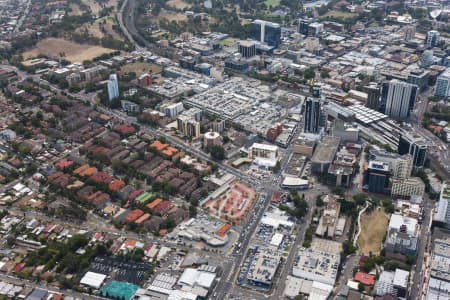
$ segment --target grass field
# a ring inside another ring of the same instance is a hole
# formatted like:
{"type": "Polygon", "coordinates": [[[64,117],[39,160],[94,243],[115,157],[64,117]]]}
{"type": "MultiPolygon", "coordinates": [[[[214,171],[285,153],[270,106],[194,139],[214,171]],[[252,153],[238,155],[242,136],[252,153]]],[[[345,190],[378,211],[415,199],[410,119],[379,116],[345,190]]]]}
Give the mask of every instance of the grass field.
{"type": "Polygon", "coordinates": [[[70,16],[77,16],[82,15],[82,12],[78,4],[74,3],[71,3],[69,7],[70,7],[71,11],[69,13],[70,16]]]}
{"type": "Polygon", "coordinates": [[[100,18],[96,20],[91,24],[92,23],[87,23],[82,26],[75,31],[80,32],[84,32],[85,29],[87,29],[90,35],[100,39],[104,37],[108,34],[112,36],[114,39],[119,40],[123,40],[123,38],[117,32],[113,30],[113,26],[115,22],[114,18],[110,16],[105,16],[107,17],[100,18]],[[101,27],[103,27],[104,31],[101,30],[101,27]]]}
{"type": "Polygon", "coordinates": [[[233,45],[236,41],[235,39],[231,38],[227,38],[225,39],[224,39],[220,41],[220,45],[224,47],[224,46],[227,47],[233,45]]]}
{"type": "Polygon", "coordinates": [[[167,5],[171,6],[177,9],[181,9],[190,8],[191,6],[190,4],[182,0],[169,0],[168,2],[167,0],[167,5]]]}
{"type": "Polygon", "coordinates": [[[85,60],[90,60],[103,54],[108,53],[114,52],[116,50],[105,48],[100,46],[80,44],[70,41],[65,40],[60,38],[46,38],[46,39],[39,41],[34,48],[23,53],[24,60],[32,58],[42,54],[55,59],[59,59],[60,52],[65,54],[63,58],[71,62],[82,62],[85,60]]]}
{"type": "Polygon", "coordinates": [[[328,17],[331,18],[335,18],[346,19],[355,17],[358,14],[348,12],[336,11],[330,11],[321,17],[321,19],[324,19],[328,17]]]}
{"type": "Polygon", "coordinates": [[[177,21],[175,22],[185,21],[187,20],[187,16],[181,13],[177,13],[172,11],[167,11],[163,9],[162,9],[160,13],[157,18],[160,20],[163,19],[165,19],[169,21],[177,21]]]}
{"type": "Polygon", "coordinates": [[[117,10],[117,8],[118,0],[108,0],[107,2],[105,1],[104,3],[100,3],[94,0],[82,0],[83,3],[90,7],[90,9],[93,14],[97,14],[104,8],[111,7],[115,7],[114,11],[115,10],[117,10]]]}
{"type": "Polygon", "coordinates": [[[280,5],[281,0],[265,0],[265,2],[264,2],[268,8],[270,6],[272,7],[276,7],[280,5]]]}
{"type": "Polygon", "coordinates": [[[381,244],[386,233],[388,223],[388,219],[383,210],[381,209],[376,209],[368,214],[364,214],[361,218],[361,222],[362,230],[358,240],[359,252],[367,255],[371,252],[375,254],[381,250],[381,244]]]}
{"type": "Polygon", "coordinates": [[[128,64],[122,67],[121,66],[121,70],[127,73],[134,72],[139,76],[140,74],[144,73],[148,73],[157,74],[161,73],[162,69],[159,65],[152,64],[143,62],[133,62],[135,63],[128,64]]]}

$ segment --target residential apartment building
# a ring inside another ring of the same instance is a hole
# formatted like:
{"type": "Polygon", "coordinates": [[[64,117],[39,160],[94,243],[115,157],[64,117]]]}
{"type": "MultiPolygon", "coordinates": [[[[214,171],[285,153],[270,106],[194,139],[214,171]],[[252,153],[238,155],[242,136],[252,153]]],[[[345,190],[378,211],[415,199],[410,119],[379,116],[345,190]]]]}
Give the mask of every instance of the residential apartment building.
{"type": "Polygon", "coordinates": [[[180,115],[177,119],[177,125],[178,131],[185,135],[186,137],[193,138],[195,139],[200,137],[200,123],[194,119],[192,119],[192,117],[184,115],[180,115]]]}
{"type": "Polygon", "coordinates": [[[119,97],[119,92],[118,79],[116,74],[112,74],[109,76],[109,80],[107,82],[107,88],[109,101],[111,101],[119,97]]]}
{"type": "Polygon", "coordinates": [[[394,79],[390,81],[383,83],[381,99],[381,108],[383,113],[394,119],[404,119],[410,116],[410,114],[414,107],[418,92],[418,86],[394,79]]]}
{"type": "Polygon", "coordinates": [[[273,145],[254,143],[248,150],[248,156],[250,159],[259,158],[263,158],[274,159],[274,160],[278,159],[278,147],[273,145]]]}
{"type": "Polygon", "coordinates": [[[447,68],[444,73],[437,77],[435,92],[435,96],[442,97],[449,97],[450,95],[450,68],[447,68]]]}

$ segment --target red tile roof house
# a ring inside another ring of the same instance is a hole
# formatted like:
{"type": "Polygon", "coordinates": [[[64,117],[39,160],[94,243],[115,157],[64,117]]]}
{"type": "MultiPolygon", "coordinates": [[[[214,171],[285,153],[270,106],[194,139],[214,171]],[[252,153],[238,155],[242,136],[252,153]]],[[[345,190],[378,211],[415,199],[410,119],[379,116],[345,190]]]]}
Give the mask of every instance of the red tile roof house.
{"type": "Polygon", "coordinates": [[[115,131],[122,135],[129,135],[134,133],[135,132],[135,128],[132,126],[124,123],[124,124],[117,125],[113,128],[114,130],[115,131]]]}
{"type": "Polygon", "coordinates": [[[144,250],[144,254],[147,256],[150,256],[150,251],[153,247],[153,244],[149,242],[150,243],[146,243],[143,249],[144,250]]]}
{"type": "Polygon", "coordinates": [[[86,186],[82,188],[77,192],[77,196],[84,200],[87,200],[89,196],[90,195],[94,193],[95,189],[93,186],[86,186]]]}
{"type": "Polygon", "coordinates": [[[110,200],[110,196],[107,194],[100,191],[98,191],[92,194],[87,197],[87,200],[92,203],[98,208],[103,206],[106,202],[110,200]]]}
{"type": "Polygon", "coordinates": [[[160,213],[162,215],[163,215],[169,211],[174,205],[171,201],[167,200],[160,203],[153,208],[153,211],[160,213]]]}
{"type": "Polygon", "coordinates": [[[62,169],[72,166],[74,162],[68,159],[64,158],[65,159],[62,159],[55,164],[55,168],[56,167],[60,169],[62,169]]]}
{"type": "Polygon", "coordinates": [[[126,185],[124,181],[117,179],[113,179],[109,184],[108,186],[109,190],[116,191],[120,190],[122,188],[126,185]]]}
{"type": "Polygon", "coordinates": [[[183,179],[176,177],[176,178],[171,179],[169,183],[174,186],[174,187],[179,188],[186,183],[185,182],[183,179]]]}
{"type": "Polygon", "coordinates": [[[73,178],[68,174],[64,174],[59,177],[53,180],[52,183],[55,185],[61,187],[59,188],[64,188],[68,185],[73,181],[73,178]]]}
{"type": "Polygon", "coordinates": [[[14,272],[17,273],[21,272],[25,266],[25,263],[21,263],[17,264],[14,268],[14,272]]]}
{"type": "Polygon", "coordinates": [[[102,183],[106,183],[109,184],[113,179],[113,177],[109,174],[105,172],[101,171],[94,174],[90,177],[90,179],[96,182],[102,183]]]}
{"type": "Polygon", "coordinates": [[[49,223],[51,224],[47,224],[43,230],[42,231],[42,232],[47,233],[51,233],[54,229],[56,226],[56,225],[49,223]]]}
{"type": "Polygon", "coordinates": [[[375,275],[369,274],[362,272],[360,272],[360,271],[356,273],[354,278],[355,280],[355,281],[359,282],[364,285],[371,286],[375,284],[375,275]]]}
{"type": "Polygon", "coordinates": [[[137,190],[136,190],[131,193],[130,194],[127,199],[127,200],[132,201],[145,191],[144,189],[139,189],[137,190]]]}
{"type": "Polygon", "coordinates": [[[187,213],[184,209],[175,207],[174,208],[170,210],[167,217],[174,221],[176,225],[180,224],[183,220],[187,218],[188,214],[187,213]]]}
{"type": "Polygon", "coordinates": [[[136,209],[127,214],[126,218],[125,216],[125,221],[128,222],[132,222],[136,220],[143,215],[144,215],[144,211],[143,211],[139,209],[136,209]]]}
{"type": "Polygon", "coordinates": [[[158,216],[152,216],[151,219],[144,222],[144,225],[149,231],[154,232],[158,231],[160,226],[164,221],[164,219],[158,216]]]}
{"type": "Polygon", "coordinates": [[[47,177],[47,179],[50,183],[51,182],[63,175],[64,175],[64,173],[60,171],[53,173],[47,177]]]}

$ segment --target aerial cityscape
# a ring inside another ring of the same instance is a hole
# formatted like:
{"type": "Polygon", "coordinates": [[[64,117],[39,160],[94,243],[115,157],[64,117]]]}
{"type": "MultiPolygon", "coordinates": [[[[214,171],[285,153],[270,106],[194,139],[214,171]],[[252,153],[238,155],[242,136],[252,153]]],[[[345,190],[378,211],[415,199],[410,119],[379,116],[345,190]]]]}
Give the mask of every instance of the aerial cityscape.
{"type": "Polygon", "coordinates": [[[0,299],[53,300],[65,299],[174,300],[284,300],[450,300],[450,0],[411,1],[277,0],[0,0],[0,251],[0,299]]]}

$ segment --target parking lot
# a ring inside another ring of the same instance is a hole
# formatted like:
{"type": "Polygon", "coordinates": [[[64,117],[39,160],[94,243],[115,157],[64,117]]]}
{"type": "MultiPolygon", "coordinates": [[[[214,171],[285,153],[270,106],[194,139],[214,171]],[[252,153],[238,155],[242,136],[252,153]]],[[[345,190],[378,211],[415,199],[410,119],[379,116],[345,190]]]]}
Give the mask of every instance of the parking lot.
{"type": "Polygon", "coordinates": [[[252,260],[257,250],[257,248],[252,246],[250,247],[249,247],[247,255],[245,259],[242,264],[240,272],[238,278],[238,283],[242,285],[245,285],[247,282],[247,276],[251,266],[252,260]]]}
{"type": "Polygon", "coordinates": [[[89,269],[90,271],[110,276],[115,279],[119,281],[124,281],[137,284],[144,280],[146,272],[150,269],[151,265],[150,263],[142,262],[135,262],[130,260],[126,260],[118,257],[114,257],[98,256],[91,263],[89,269]]]}

